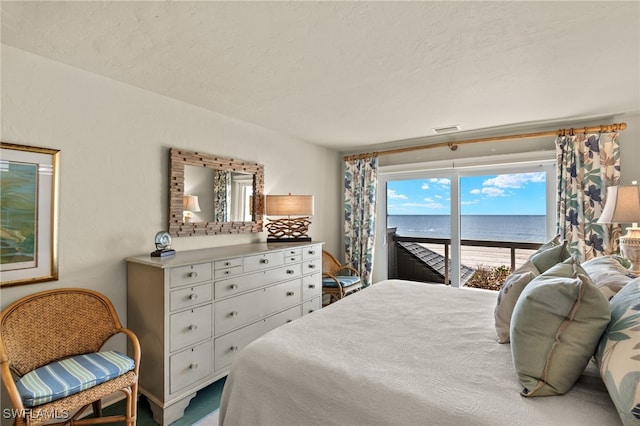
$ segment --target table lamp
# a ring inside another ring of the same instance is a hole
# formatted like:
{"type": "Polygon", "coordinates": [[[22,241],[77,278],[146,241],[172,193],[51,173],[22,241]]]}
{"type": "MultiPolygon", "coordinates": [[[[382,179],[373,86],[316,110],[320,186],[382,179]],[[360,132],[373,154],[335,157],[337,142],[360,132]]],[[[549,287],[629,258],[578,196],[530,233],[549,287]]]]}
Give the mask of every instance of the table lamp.
{"type": "Polygon", "coordinates": [[[631,227],[626,228],[627,233],[619,238],[621,255],[626,258],[631,262],[630,270],[636,274],[640,274],[640,228],[637,226],[640,221],[640,186],[637,185],[637,181],[633,181],[631,185],[612,186],[607,188],[607,196],[604,208],[600,217],[597,223],[632,223],[631,227]]]}
{"type": "Polygon", "coordinates": [[[314,199],[313,195],[266,195],[266,216],[276,217],[281,217],[276,219],[269,218],[269,222],[266,226],[268,233],[267,242],[288,242],[311,241],[311,239],[307,234],[309,225],[312,222],[308,219],[313,215],[314,209],[314,199]]]}
{"type": "Polygon", "coordinates": [[[183,195],[183,223],[190,223],[193,217],[193,212],[200,212],[201,210],[199,205],[198,196],[194,195],[183,195]]]}

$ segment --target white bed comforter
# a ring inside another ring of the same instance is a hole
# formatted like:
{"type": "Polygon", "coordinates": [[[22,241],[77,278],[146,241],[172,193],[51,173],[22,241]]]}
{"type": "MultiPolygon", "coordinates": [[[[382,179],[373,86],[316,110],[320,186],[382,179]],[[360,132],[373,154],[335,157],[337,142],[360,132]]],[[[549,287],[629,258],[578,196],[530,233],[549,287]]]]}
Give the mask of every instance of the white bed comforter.
{"type": "Polygon", "coordinates": [[[275,330],[250,344],[238,354],[225,385],[220,410],[220,421],[223,426],[275,425],[280,426],[329,425],[579,425],[620,425],[620,420],[594,366],[590,366],[570,392],[562,396],[527,398],[518,395],[521,389],[513,365],[509,345],[496,343],[493,314],[497,293],[483,290],[462,289],[389,279],[275,330]]]}

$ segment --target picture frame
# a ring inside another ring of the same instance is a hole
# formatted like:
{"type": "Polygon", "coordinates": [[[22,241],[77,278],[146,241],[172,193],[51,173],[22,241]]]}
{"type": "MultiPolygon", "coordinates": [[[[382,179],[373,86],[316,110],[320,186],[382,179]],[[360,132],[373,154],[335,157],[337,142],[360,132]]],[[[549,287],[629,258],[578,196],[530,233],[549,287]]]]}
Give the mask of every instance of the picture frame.
{"type": "Polygon", "coordinates": [[[28,284],[58,280],[58,210],[59,164],[60,150],[0,142],[0,287],[28,284]]]}

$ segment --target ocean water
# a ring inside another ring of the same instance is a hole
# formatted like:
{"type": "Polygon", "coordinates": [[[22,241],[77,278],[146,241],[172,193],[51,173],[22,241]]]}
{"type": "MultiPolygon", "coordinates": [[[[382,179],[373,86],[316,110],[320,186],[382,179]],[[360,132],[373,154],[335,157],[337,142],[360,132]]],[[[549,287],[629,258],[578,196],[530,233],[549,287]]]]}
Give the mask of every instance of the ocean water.
{"type": "MultiPolygon", "coordinates": [[[[461,215],[461,239],[488,241],[507,241],[543,243],[546,239],[546,231],[545,216],[541,215],[461,215]]],[[[387,223],[387,227],[397,227],[396,234],[400,236],[435,238],[450,238],[451,231],[450,216],[446,215],[389,215],[387,223]]]]}

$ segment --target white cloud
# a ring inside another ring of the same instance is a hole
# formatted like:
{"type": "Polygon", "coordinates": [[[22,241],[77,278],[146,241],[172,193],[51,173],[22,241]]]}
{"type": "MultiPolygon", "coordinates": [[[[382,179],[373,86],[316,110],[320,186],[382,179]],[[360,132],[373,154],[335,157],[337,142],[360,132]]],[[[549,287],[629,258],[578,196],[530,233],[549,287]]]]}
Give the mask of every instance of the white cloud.
{"type": "Polygon", "coordinates": [[[427,190],[430,189],[429,185],[427,183],[423,183],[421,186],[422,191],[423,190],[427,190]]]}
{"type": "Polygon", "coordinates": [[[521,188],[530,182],[537,183],[545,182],[547,176],[542,172],[537,172],[535,173],[529,173],[509,174],[499,175],[494,178],[485,180],[482,186],[487,186],[501,188],[521,188]]]}
{"type": "Polygon", "coordinates": [[[504,196],[505,195],[505,191],[499,188],[493,187],[486,187],[481,190],[482,194],[492,197],[504,196]]]}
{"type": "Polygon", "coordinates": [[[435,193],[434,197],[439,199],[443,198],[442,195],[436,194],[435,193]]]}
{"type": "Polygon", "coordinates": [[[430,179],[430,183],[431,182],[442,185],[450,185],[450,179],[446,178],[434,178],[430,179]]]}
{"type": "Polygon", "coordinates": [[[479,189],[474,189],[469,192],[472,194],[480,194],[483,192],[479,189]]]}
{"type": "Polygon", "coordinates": [[[471,201],[461,201],[461,205],[471,205],[478,204],[479,202],[479,200],[473,200],[471,201]]]}
{"type": "Polygon", "coordinates": [[[397,193],[395,190],[389,189],[387,191],[387,198],[390,199],[408,199],[408,197],[406,195],[397,193]]]}

